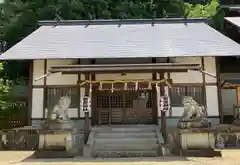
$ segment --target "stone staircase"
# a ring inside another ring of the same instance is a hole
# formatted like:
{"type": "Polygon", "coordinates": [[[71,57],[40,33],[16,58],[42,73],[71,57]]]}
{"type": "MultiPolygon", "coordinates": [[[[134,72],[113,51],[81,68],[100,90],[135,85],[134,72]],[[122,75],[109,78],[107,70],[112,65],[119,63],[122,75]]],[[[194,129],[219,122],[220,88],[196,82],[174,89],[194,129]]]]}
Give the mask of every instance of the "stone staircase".
{"type": "Polygon", "coordinates": [[[162,149],[163,140],[162,136],[160,132],[160,128],[154,125],[123,125],[121,126],[109,126],[93,127],[89,136],[88,142],[83,152],[84,156],[101,157],[154,157],[161,156],[163,152],[162,149]]]}

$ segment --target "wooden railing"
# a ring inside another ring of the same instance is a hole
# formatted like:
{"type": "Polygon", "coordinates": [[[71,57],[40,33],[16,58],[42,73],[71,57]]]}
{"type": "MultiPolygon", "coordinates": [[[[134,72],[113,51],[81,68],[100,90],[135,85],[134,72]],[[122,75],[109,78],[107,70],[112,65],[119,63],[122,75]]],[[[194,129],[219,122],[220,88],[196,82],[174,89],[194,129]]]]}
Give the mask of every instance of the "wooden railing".
{"type": "Polygon", "coordinates": [[[28,123],[27,109],[20,109],[19,111],[11,113],[12,114],[0,114],[0,129],[10,129],[20,127],[26,126],[28,124],[27,121],[28,123]]]}

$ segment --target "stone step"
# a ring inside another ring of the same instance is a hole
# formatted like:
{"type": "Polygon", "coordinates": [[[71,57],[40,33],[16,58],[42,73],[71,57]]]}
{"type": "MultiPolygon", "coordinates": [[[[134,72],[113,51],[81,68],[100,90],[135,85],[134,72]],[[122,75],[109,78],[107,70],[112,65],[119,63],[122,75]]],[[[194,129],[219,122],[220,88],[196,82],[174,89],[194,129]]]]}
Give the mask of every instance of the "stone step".
{"type": "Polygon", "coordinates": [[[137,133],[139,132],[144,133],[142,132],[146,133],[155,132],[155,128],[153,127],[135,127],[137,128],[132,127],[126,128],[128,127],[118,127],[120,128],[116,127],[114,128],[112,127],[95,127],[91,129],[94,132],[103,132],[107,133],[118,132],[128,132],[137,133]]]}
{"type": "Polygon", "coordinates": [[[106,151],[110,150],[115,151],[120,150],[118,151],[129,150],[133,151],[140,150],[146,151],[149,150],[158,150],[160,147],[160,145],[156,144],[115,144],[117,143],[111,144],[104,144],[104,145],[100,143],[101,144],[97,143],[95,143],[93,149],[95,150],[99,150],[106,151]]]}
{"type": "Polygon", "coordinates": [[[133,151],[129,150],[121,151],[112,151],[108,150],[110,151],[95,150],[94,152],[93,150],[92,156],[95,157],[113,158],[124,157],[157,157],[158,155],[158,151],[133,151]]]}
{"type": "Polygon", "coordinates": [[[110,133],[98,133],[96,134],[96,138],[103,138],[107,139],[112,138],[154,138],[156,137],[156,133],[152,132],[146,132],[148,133],[144,132],[143,133],[141,132],[137,133],[127,132],[114,132],[110,133]]]}
{"type": "Polygon", "coordinates": [[[130,144],[128,143],[133,144],[157,144],[158,142],[159,141],[155,138],[115,138],[113,139],[95,138],[95,143],[108,144],[118,143],[119,144],[130,144]]]}
{"type": "Polygon", "coordinates": [[[145,124],[133,124],[127,125],[123,124],[125,125],[112,125],[110,126],[108,125],[94,126],[91,128],[110,128],[108,127],[115,128],[154,128],[158,126],[154,125],[149,124],[149,125],[147,124],[143,125],[145,124]]]}

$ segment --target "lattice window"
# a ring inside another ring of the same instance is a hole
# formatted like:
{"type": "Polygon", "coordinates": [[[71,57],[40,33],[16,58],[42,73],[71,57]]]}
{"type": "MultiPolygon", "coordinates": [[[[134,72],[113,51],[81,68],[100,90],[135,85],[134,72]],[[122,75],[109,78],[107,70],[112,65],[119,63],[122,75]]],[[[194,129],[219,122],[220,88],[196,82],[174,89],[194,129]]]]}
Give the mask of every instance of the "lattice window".
{"type": "Polygon", "coordinates": [[[58,102],[60,98],[61,97],[65,95],[67,95],[71,96],[71,103],[70,108],[78,108],[78,103],[79,105],[80,101],[78,97],[78,92],[79,88],[77,87],[64,87],[58,88],[50,87],[52,88],[47,88],[47,105],[46,105],[48,109],[52,109],[58,102]]]}
{"type": "Polygon", "coordinates": [[[107,95],[108,91],[98,91],[98,93],[96,99],[97,104],[96,107],[99,108],[109,108],[110,106],[110,98],[108,94],[107,95]]]}
{"type": "Polygon", "coordinates": [[[147,94],[148,96],[147,108],[151,108],[152,106],[152,91],[137,91],[131,90],[133,91],[113,91],[115,92],[107,91],[98,91],[97,98],[97,108],[133,108],[133,101],[140,97],[141,93],[147,94]]]}
{"type": "Polygon", "coordinates": [[[152,104],[152,91],[148,91],[148,95],[147,108],[152,108],[153,107],[152,104]]]}
{"type": "Polygon", "coordinates": [[[110,107],[113,108],[123,108],[124,107],[123,103],[124,105],[123,99],[123,95],[112,95],[114,96],[110,96],[110,107]]]}
{"type": "Polygon", "coordinates": [[[204,105],[203,94],[203,87],[201,86],[173,86],[170,90],[171,104],[172,106],[177,107],[183,107],[182,100],[184,96],[189,96],[193,97],[193,98],[198,104],[203,105],[204,105]]]}

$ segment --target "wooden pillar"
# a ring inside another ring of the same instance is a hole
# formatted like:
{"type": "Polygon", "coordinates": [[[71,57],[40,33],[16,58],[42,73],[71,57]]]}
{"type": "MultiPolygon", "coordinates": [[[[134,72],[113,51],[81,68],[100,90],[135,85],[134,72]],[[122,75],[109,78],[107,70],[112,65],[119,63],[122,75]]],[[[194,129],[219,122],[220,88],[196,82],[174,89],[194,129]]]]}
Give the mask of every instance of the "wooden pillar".
{"type": "MultiPolygon", "coordinates": [[[[85,114],[84,127],[84,138],[86,144],[90,131],[90,126],[89,111],[87,111],[83,114],[85,114]]],[[[94,88],[90,87],[92,88],[87,87],[89,88],[85,88],[85,96],[88,96],[91,100],[91,108],[92,114],[94,117],[95,111],[95,107],[94,109],[95,102],[92,100],[96,100],[94,99],[95,97],[91,94],[94,94],[93,90],[94,92],[95,88],[93,87],[94,88]]],[[[95,74],[91,73],[87,73],[86,75],[85,73],[85,80],[95,80],[95,74]]],[[[93,64],[95,63],[95,60],[91,60],[90,63],[93,64]]]]}
{"type": "Polygon", "coordinates": [[[215,58],[216,70],[217,86],[218,102],[219,112],[220,122],[222,125],[223,121],[223,112],[222,97],[221,85],[220,74],[220,58],[216,57],[215,58]]]}
{"type": "Polygon", "coordinates": [[[32,112],[32,100],[33,84],[33,60],[29,61],[29,73],[28,88],[28,121],[27,121],[29,126],[33,125],[32,124],[31,122],[32,112]]]}
{"type": "Polygon", "coordinates": [[[237,104],[240,105],[240,86],[238,86],[236,87],[237,93],[237,104]]]}
{"type": "MultiPolygon", "coordinates": [[[[86,144],[89,134],[90,130],[89,126],[90,128],[89,123],[89,111],[85,111],[87,112],[84,112],[84,140],[86,144]]],[[[89,98],[89,88],[85,88],[85,96],[83,97],[88,96],[89,98]]],[[[89,80],[89,74],[85,74],[85,80],[89,80]]]]}
{"type": "MultiPolygon", "coordinates": [[[[207,104],[206,91],[206,76],[203,72],[202,75],[202,90],[203,90],[202,94],[202,98],[204,106],[207,108],[207,104]]],[[[205,66],[204,57],[201,57],[201,65],[203,70],[205,70],[205,66]]]]}
{"type": "MultiPolygon", "coordinates": [[[[44,77],[44,90],[43,88],[44,92],[43,90],[44,94],[44,95],[43,99],[44,97],[43,104],[43,118],[49,117],[45,115],[47,113],[45,111],[47,107],[48,96],[47,91],[47,77],[44,77]]],[[[45,59],[44,62],[44,75],[48,74],[47,73],[47,59],[45,59]]],[[[47,114],[48,116],[49,111],[49,109],[47,114]]]]}
{"type": "MultiPolygon", "coordinates": [[[[161,112],[161,123],[162,133],[164,140],[165,144],[167,141],[167,132],[166,128],[167,130],[166,125],[166,112],[162,111],[161,112]]],[[[165,85],[166,84],[162,83],[160,85],[160,96],[164,96],[165,94],[165,85]]],[[[159,76],[160,80],[163,79],[164,79],[164,72],[159,72],[159,76]]]]}
{"type": "MultiPolygon", "coordinates": [[[[81,101],[81,86],[79,85],[81,81],[81,74],[82,73],[78,74],[78,78],[77,82],[78,86],[78,91],[77,96],[79,101],[81,101]]],[[[77,114],[78,120],[80,118],[80,114],[81,108],[80,104],[78,104],[78,110],[77,114]]],[[[81,64],[81,60],[79,58],[78,60],[78,64],[80,65],[81,64]]]]}
{"type": "MultiPolygon", "coordinates": [[[[92,88],[92,92],[91,97],[92,101],[91,106],[91,125],[95,125],[96,123],[97,114],[96,109],[96,93],[97,87],[94,85],[92,88]]],[[[91,76],[90,77],[92,81],[95,81],[96,80],[96,76],[95,73],[91,73],[91,76]]],[[[96,61],[94,58],[92,61],[91,59],[91,63],[93,66],[96,62],[96,61]]]]}
{"type": "MultiPolygon", "coordinates": [[[[153,119],[153,123],[157,125],[158,123],[158,105],[157,101],[158,101],[157,97],[157,93],[156,89],[157,90],[155,85],[153,83],[152,86],[152,111],[153,119]]],[[[152,80],[157,80],[157,74],[158,73],[154,72],[152,74],[152,80]]],[[[156,58],[152,58],[152,63],[156,63],[156,58]]]]}
{"type": "MultiPolygon", "coordinates": [[[[85,111],[84,114],[84,140],[86,144],[89,134],[90,130],[89,117],[89,111],[85,111]]],[[[90,89],[89,87],[85,87],[85,92],[84,97],[86,96],[91,98],[91,94],[89,90],[90,89]]],[[[90,80],[90,73],[86,73],[85,76],[85,80],[90,80]]]]}

